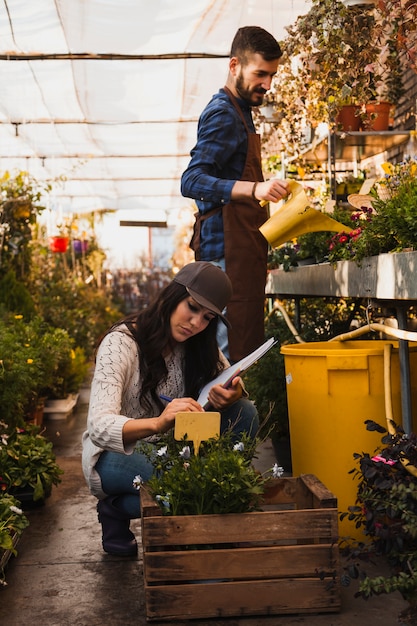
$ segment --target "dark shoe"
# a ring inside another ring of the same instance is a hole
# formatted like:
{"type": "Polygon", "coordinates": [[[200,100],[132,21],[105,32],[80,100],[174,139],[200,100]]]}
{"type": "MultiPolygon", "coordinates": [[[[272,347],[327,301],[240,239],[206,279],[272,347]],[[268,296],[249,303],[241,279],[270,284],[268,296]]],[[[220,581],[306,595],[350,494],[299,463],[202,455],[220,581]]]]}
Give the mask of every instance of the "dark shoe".
{"type": "Polygon", "coordinates": [[[102,526],[102,543],[104,551],[111,555],[120,556],[133,556],[137,555],[138,548],[134,534],[129,529],[130,523],[130,519],[113,504],[115,497],[109,497],[97,503],[98,519],[102,526]]]}

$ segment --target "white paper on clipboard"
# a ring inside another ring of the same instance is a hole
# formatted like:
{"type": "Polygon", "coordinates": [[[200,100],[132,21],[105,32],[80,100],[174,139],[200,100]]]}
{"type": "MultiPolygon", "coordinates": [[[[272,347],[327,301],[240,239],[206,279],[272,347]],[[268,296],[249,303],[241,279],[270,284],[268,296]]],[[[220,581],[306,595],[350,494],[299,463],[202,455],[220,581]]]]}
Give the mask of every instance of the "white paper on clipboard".
{"type": "Polygon", "coordinates": [[[263,344],[250,354],[231,366],[222,371],[218,376],[203,387],[197,400],[203,407],[205,409],[209,407],[208,398],[209,391],[214,385],[221,384],[226,388],[230,386],[232,379],[242,374],[258,360],[268,352],[277,342],[274,338],[270,338],[263,344]]]}

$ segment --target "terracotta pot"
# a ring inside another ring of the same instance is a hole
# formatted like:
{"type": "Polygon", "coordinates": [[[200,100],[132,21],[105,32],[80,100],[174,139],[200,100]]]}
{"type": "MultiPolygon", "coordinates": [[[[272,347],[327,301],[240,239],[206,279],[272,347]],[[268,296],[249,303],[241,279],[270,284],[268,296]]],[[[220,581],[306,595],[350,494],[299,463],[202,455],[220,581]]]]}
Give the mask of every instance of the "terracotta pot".
{"type": "Polygon", "coordinates": [[[338,130],[349,131],[360,131],[361,119],[358,114],[359,112],[359,107],[356,105],[343,105],[336,117],[336,122],[338,130]]]}
{"type": "Polygon", "coordinates": [[[392,104],[387,102],[370,102],[365,105],[366,109],[366,117],[363,121],[363,130],[370,131],[383,131],[388,130],[389,126],[390,114],[392,104]]]}
{"type": "Polygon", "coordinates": [[[55,236],[50,238],[49,243],[50,250],[55,253],[64,253],[67,251],[69,242],[69,238],[67,237],[59,236],[55,236]]]}

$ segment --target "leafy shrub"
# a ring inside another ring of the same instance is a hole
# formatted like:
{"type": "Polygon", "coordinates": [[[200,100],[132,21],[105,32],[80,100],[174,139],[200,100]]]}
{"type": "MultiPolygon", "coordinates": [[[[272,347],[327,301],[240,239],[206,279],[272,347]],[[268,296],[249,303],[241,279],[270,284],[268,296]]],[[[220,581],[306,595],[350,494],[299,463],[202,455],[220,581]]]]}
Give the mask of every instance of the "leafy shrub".
{"type": "Polygon", "coordinates": [[[52,445],[40,432],[40,427],[33,425],[27,425],[25,429],[19,428],[9,428],[4,422],[0,422],[0,434],[1,438],[0,453],[1,480],[0,489],[18,497],[18,490],[27,487],[33,488],[33,501],[42,500],[50,495],[52,486],[60,483],[62,471],[57,464],[52,445]]]}
{"type": "Polygon", "coordinates": [[[185,515],[231,513],[239,513],[258,510],[264,491],[265,478],[254,469],[252,461],[258,442],[243,435],[239,443],[233,444],[231,433],[226,433],[215,439],[210,439],[201,443],[198,455],[194,455],[192,443],[185,438],[177,442],[169,434],[156,446],[142,442],[138,443],[138,449],[146,454],[154,466],[155,474],[145,484],[165,515],[185,515]]]}
{"type": "Polygon", "coordinates": [[[25,320],[22,315],[5,314],[0,321],[0,418],[11,426],[23,425],[26,408],[34,402],[37,398],[45,395],[45,389],[52,386],[54,380],[59,374],[59,365],[64,357],[71,359],[72,342],[65,330],[50,327],[41,317],[35,317],[29,321],[25,320]]]}
{"type": "MultiPolygon", "coordinates": [[[[341,515],[355,521],[358,528],[363,528],[364,535],[370,540],[367,544],[361,542],[357,545],[347,546],[345,552],[356,560],[361,557],[363,561],[375,554],[385,557],[390,569],[390,575],[371,578],[362,572],[360,578],[358,595],[366,599],[372,596],[391,593],[398,590],[411,605],[416,606],[417,598],[417,437],[415,433],[405,434],[401,427],[394,425],[395,434],[387,434],[387,430],[369,419],[366,423],[368,430],[376,430],[384,434],[380,450],[372,456],[367,453],[356,453],[354,457],[360,467],[351,471],[359,480],[357,503],[341,515]]],[[[359,577],[359,571],[354,571],[354,577],[359,577]]]]}

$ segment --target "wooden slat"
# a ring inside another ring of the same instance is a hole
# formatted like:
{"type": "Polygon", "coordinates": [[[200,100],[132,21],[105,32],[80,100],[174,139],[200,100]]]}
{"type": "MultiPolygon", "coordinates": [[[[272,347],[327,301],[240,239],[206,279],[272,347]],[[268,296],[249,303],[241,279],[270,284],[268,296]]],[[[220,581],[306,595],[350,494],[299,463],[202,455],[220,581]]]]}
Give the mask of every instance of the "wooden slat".
{"type": "Polygon", "coordinates": [[[321,576],[332,577],[339,574],[339,552],[337,544],[331,545],[320,544],[304,546],[284,546],[265,548],[245,548],[208,550],[203,553],[201,550],[149,552],[144,554],[144,566],[146,570],[146,580],[148,584],[160,582],[172,582],[223,579],[268,579],[292,577],[296,578],[321,576]]]}
{"type": "Polygon", "coordinates": [[[332,492],[331,493],[320,480],[315,476],[310,474],[300,475],[300,481],[304,483],[313,496],[313,508],[337,508],[337,499],[332,492]]]}
{"type": "Polygon", "coordinates": [[[140,498],[141,514],[141,518],[152,516],[162,516],[162,512],[160,508],[151,496],[146,487],[142,486],[140,490],[140,498]]]}
{"type": "Polygon", "coordinates": [[[171,620],[182,619],[255,615],[274,615],[295,613],[299,614],[306,613],[335,612],[340,611],[340,598],[338,581],[329,581],[317,579],[290,579],[222,583],[157,586],[145,586],[147,619],[171,620]]]}
{"type": "Polygon", "coordinates": [[[295,504],[297,496],[297,492],[298,478],[287,477],[283,477],[280,479],[272,479],[267,482],[263,499],[265,505],[278,504],[295,504]]]}
{"type": "Polygon", "coordinates": [[[146,517],[142,519],[142,538],[144,549],[151,546],[218,544],[227,543],[284,540],[327,540],[329,544],[337,540],[338,532],[337,510],[329,509],[313,509],[297,511],[274,511],[239,514],[215,515],[146,517]]]}

